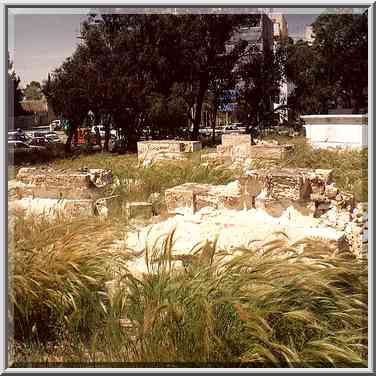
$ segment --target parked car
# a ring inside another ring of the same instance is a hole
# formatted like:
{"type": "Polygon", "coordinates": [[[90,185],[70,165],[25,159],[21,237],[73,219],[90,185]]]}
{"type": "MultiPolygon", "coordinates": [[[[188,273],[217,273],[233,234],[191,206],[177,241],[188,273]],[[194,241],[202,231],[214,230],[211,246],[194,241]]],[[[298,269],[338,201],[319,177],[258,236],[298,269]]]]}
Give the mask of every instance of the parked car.
{"type": "Polygon", "coordinates": [[[50,132],[45,135],[45,136],[48,140],[54,143],[57,143],[61,141],[60,138],[56,132],[50,132]]]}
{"type": "Polygon", "coordinates": [[[8,152],[13,152],[14,154],[27,153],[33,153],[43,151],[47,150],[45,149],[47,148],[40,146],[30,145],[24,142],[20,141],[8,141],[8,152]]]}
{"type": "MultiPolygon", "coordinates": [[[[96,125],[91,128],[91,133],[95,134],[95,127],[98,127],[100,135],[103,139],[105,136],[105,126],[103,125],[96,125]]],[[[110,137],[117,137],[117,133],[115,129],[111,129],[110,132],[110,137]]]]}
{"type": "Polygon", "coordinates": [[[58,119],[57,120],[53,120],[50,124],[51,129],[56,130],[61,130],[63,126],[62,121],[58,119]]]}
{"type": "Polygon", "coordinates": [[[10,131],[12,132],[8,132],[8,141],[17,141],[28,142],[30,139],[30,137],[26,134],[24,132],[16,131],[10,131]]]}
{"type": "Polygon", "coordinates": [[[223,133],[245,133],[246,131],[246,127],[241,123],[233,123],[226,125],[223,129],[223,133]]]}
{"type": "Polygon", "coordinates": [[[47,147],[53,144],[53,142],[49,139],[47,137],[41,136],[43,137],[36,137],[32,138],[28,144],[28,145],[33,146],[40,146],[47,147]]]}

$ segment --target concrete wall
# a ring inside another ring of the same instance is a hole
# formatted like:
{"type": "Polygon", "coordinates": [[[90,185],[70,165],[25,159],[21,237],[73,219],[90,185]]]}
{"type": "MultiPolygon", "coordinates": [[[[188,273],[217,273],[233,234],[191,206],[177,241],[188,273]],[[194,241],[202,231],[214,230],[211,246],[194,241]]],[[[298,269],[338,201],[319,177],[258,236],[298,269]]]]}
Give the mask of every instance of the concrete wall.
{"type": "Polygon", "coordinates": [[[368,115],[305,115],[300,118],[305,122],[306,136],[312,146],[321,148],[334,147],[347,148],[345,147],[356,148],[367,147],[368,143],[367,135],[368,129],[368,115]]]}

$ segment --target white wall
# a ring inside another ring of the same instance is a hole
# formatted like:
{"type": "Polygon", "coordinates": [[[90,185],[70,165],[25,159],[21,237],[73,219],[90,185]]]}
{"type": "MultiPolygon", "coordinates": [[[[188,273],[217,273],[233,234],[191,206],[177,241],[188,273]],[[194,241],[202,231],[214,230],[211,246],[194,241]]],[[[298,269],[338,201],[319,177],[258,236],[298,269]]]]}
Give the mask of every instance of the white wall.
{"type": "Polygon", "coordinates": [[[368,145],[367,134],[367,122],[365,121],[366,117],[359,115],[334,115],[316,116],[304,116],[300,117],[305,121],[306,136],[312,146],[324,148],[328,147],[355,148],[365,147],[368,145]]]}

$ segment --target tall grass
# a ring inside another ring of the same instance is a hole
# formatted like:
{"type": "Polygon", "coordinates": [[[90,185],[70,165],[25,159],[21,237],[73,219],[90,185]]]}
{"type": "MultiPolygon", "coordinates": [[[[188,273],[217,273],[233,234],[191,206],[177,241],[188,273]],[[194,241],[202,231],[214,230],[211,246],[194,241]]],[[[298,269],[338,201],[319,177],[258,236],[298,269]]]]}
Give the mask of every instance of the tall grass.
{"type": "Polygon", "coordinates": [[[18,361],[59,361],[104,362],[122,362],[158,366],[168,363],[175,366],[296,367],[364,367],[367,362],[367,264],[352,259],[349,254],[336,252],[327,243],[309,240],[291,245],[283,241],[274,241],[258,251],[241,249],[230,257],[225,253],[215,252],[215,244],[203,244],[186,256],[172,254],[173,233],[166,239],[162,249],[151,248],[144,255],[150,272],[137,277],[126,266],[132,252],[112,249],[110,239],[120,235],[108,228],[109,223],[83,221],[61,222],[49,227],[44,223],[19,220],[16,225],[10,256],[11,267],[11,282],[10,299],[14,306],[18,361]],[[115,291],[110,295],[104,285],[115,277],[115,291]]]}
{"type": "Polygon", "coordinates": [[[216,363],[218,367],[231,365],[257,367],[344,367],[365,366],[367,357],[367,266],[344,255],[334,255],[332,249],[325,243],[308,241],[290,246],[282,242],[276,242],[260,255],[246,249],[238,251],[238,256],[226,262],[219,256],[214,256],[214,249],[204,248],[194,257],[186,268],[177,267],[168,241],[153,273],[140,280],[130,276],[126,283],[127,289],[119,291],[117,311],[122,320],[127,322],[127,329],[122,331],[121,326],[110,333],[122,333],[121,341],[116,342],[116,352],[113,351],[111,335],[104,335],[110,342],[106,344],[106,356],[112,358],[114,354],[123,361],[189,363],[201,366],[205,363],[216,363]],[[303,245],[305,249],[303,253],[298,252],[303,245]]]}
{"type": "Polygon", "coordinates": [[[353,193],[358,201],[368,201],[368,149],[357,150],[343,149],[314,149],[301,138],[291,139],[287,138],[278,139],[281,144],[286,143],[294,144],[293,152],[288,155],[284,160],[276,161],[254,160],[254,168],[281,167],[289,167],[323,169],[333,169],[333,178],[340,190],[353,193]]]}
{"type": "Polygon", "coordinates": [[[71,334],[89,337],[95,329],[95,326],[104,319],[106,312],[106,297],[105,282],[110,279],[114,266],[122,261],[122,252],[115,254],[111,246],[113,233],[108,224],[87,218],[71,221],[59,218],[53,225],[42,218],[16,218],[13,228],[10,228],[9,245],[9,266],[10,302],[14,307],[14,333],[16,338],[44,340],[71,334]]]}

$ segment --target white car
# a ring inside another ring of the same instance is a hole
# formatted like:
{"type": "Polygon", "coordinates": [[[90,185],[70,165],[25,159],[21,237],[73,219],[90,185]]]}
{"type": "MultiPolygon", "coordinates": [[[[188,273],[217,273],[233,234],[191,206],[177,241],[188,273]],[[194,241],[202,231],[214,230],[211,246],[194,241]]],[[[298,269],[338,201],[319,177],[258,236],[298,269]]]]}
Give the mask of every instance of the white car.
{"type": "Polygon", "coordinates": [[[234,123],[232,124],[226,125],[223,129],[223,133],[245,133],[246,129],[247,128],[243,126],[242,123],[234,123]]]}
{"type": "MultiPolygon", "coordinates": [[[[97,125],[97,126],[93,126],[91,130],[91,133],[95,134],[95,127],[97,127],[99,130],[100,135],[103,139],[105,136],[105,127],[102,125],[97,125]]],[[[111,129],[110,131],[110,135],[114,137],[117,137],[117,133],[115,129],[111,129]]]]}
{"type": "Polygon", "coordinates": [[[60,142],[60,138],[57,134],[56,132],[48,132],[50,133],[46,133],[45,136],[47,139],[54,143],[56,143],[60,142]]]}

